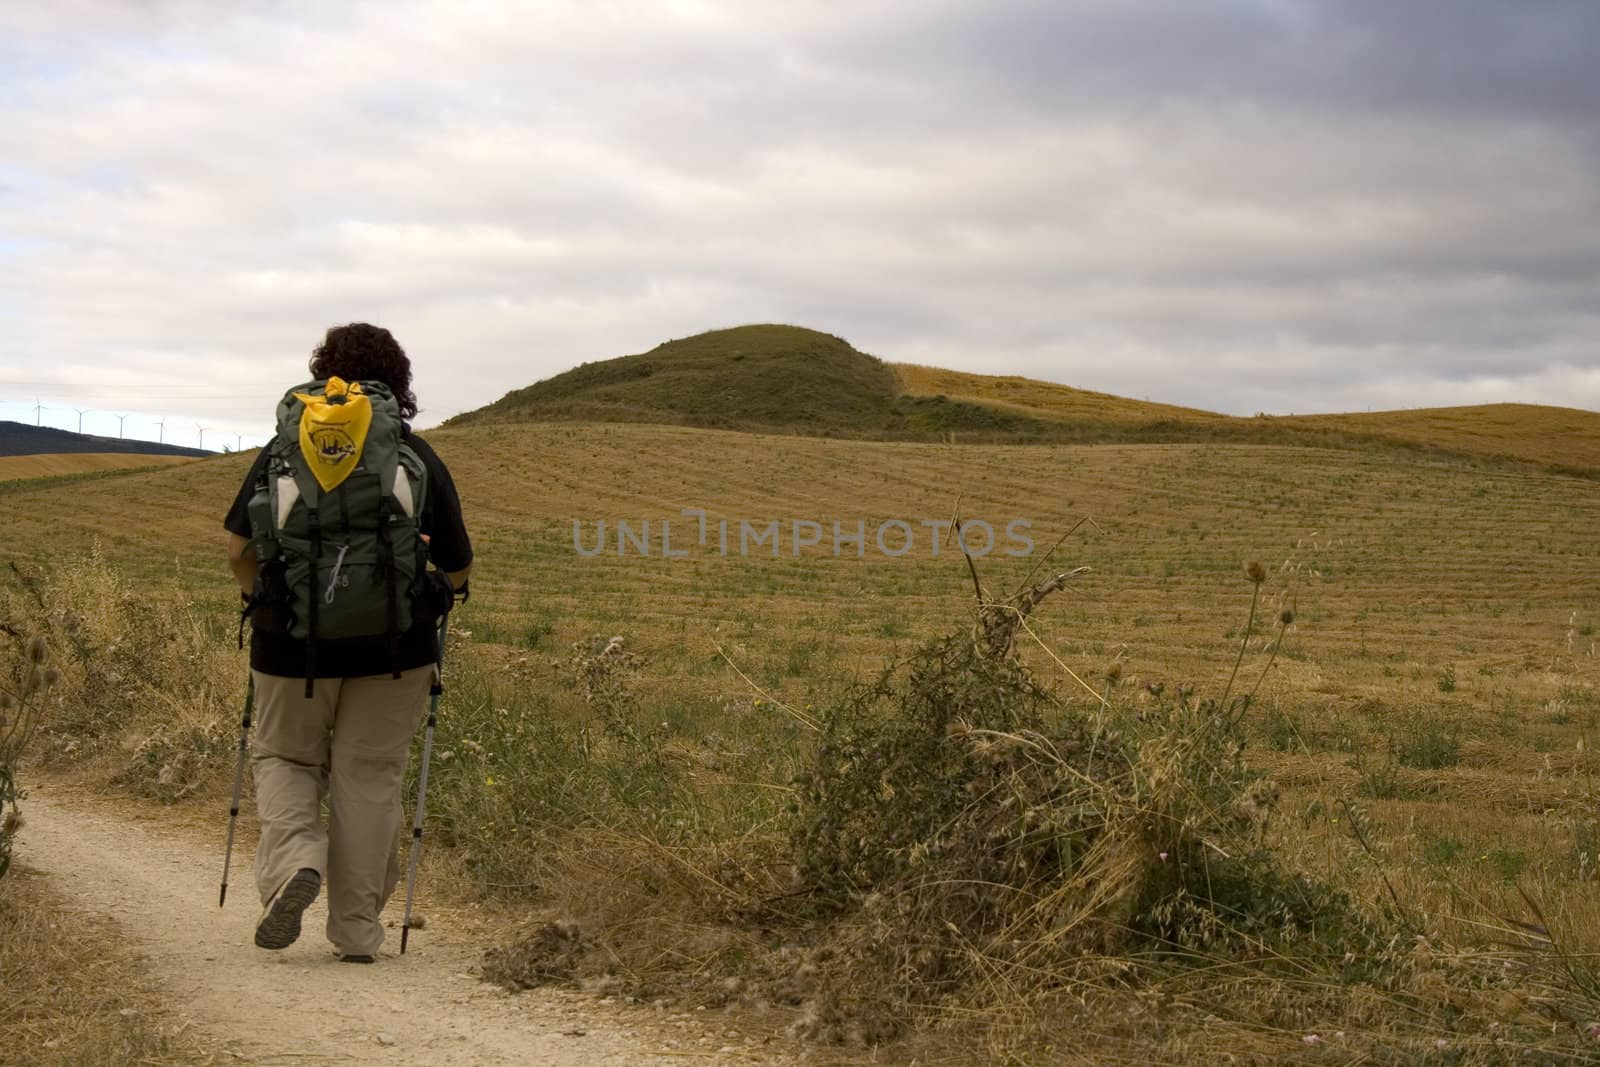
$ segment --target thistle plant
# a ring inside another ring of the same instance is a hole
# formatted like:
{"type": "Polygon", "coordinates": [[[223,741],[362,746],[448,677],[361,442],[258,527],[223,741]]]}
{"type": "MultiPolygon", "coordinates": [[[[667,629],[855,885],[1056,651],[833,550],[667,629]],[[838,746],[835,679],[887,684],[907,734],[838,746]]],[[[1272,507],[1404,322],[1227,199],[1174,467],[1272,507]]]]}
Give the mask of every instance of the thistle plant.
{"type": "Polygon", "coordinates": [[[0,630],[10,641],[0,674],[0,878],[9,870],[14,838],[23,822],[18,805],[24,793],[16,781],[17,766],[41,720],[46,693],[60,680],[59,671],[51,665],[48,640],[41,634],[29,635],[9,624],[2,624],[0,630]]]}

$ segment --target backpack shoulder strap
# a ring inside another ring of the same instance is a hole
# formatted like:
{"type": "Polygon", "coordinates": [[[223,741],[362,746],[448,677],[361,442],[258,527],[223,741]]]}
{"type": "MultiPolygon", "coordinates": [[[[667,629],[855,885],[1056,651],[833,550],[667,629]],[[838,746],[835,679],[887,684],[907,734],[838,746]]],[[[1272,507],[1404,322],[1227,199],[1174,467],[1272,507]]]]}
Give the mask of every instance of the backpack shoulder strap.
{"type": "Polygon", "coordinates": [[[384,488],[385,493],[393,497],[400,511],[409,518],[420,519],[428,491],[427,468],[420,455],[402,438],[396,450],[397,458],[394,471],[384,488]]]}

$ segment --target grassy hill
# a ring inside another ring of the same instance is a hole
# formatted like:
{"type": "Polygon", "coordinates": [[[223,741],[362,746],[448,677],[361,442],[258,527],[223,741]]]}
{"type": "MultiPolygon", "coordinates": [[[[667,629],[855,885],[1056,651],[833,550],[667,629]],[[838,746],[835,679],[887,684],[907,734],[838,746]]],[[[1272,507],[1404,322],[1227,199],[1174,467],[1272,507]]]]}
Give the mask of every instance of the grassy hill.
{"type": "Polygon", "coordinates": [[[660,423],[700,427],[847,437],[928,439],[954,432],[1008,439],[1038,439],[1049,429],[1032,415],[944,397],[906,395],[893,368],[876,358],[859,352],[841,338],[800,327],[753,324],[666,342],[645,353],[586,364],[511,393],[486,407],[453,418],[450,426],[496,421],[543,421],[554,420],[660,423]]]}
{"type": "Polygon", "coordinates": [[[511,393],[491,405],[450,419],[450,425],[529,421],[645,423],[835,437],[973,443],[1227,443],[1422,451],[1533,465],[1557,472],[1600,477],[1600,412],[1515,404],[1338,415],[1235,417],[1194,408],[1136,400],[1015,376],[994,376],[907,364],[888,364],[831,335],[793,326],[753,324],[666,342],[645,353],[589,363],[511,393]]]}
{"type": "Polygon", "coordinates": [[[901,392],[911,396],[943,396],[1011,411],[1049,423],[1075,419],[1110,424],[1147,425],[1163,423],[1201,425],[1215,425],[1231,421],[1229,417],[1199,409],[1142,401],[1012,375],[993,376],[911,364],[893,364],[901,392]]]}
{"type": "Polygon", "coordinates": [[[991,376],[898,363],[894,366],[903,392],[912,395],[940,394],[954,400],[1013,411],[1046,424],[1045,437],[1058,440],[1232,440],[1240,442],[1350,448],[1399,448],[1537,465],[1558,472],[1592,476],[1600,474],[1600,412],[1538,405],[1502,404],[1345,414],[1237,417],[1191,408],[1140,401],[1014,376],[991,376]]]}
{"type": "Polygon", "coordinates": [[[1342,414],[1294,416],[1269,420],[1314,433],[1329,431],[1367,441],[1533,463],[1554,471],[1592,476],[1600,472],[1600,412],[1540,405],[1504,403],[1487,405],[1342,414]]]}

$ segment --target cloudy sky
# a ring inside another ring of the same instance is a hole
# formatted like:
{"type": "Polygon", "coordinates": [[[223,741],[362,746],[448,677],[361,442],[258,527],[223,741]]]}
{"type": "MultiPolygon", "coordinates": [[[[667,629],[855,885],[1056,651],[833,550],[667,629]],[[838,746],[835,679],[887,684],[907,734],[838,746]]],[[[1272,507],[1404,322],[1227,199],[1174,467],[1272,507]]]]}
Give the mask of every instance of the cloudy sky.
{"type": "Polygon", "coordinates": [[[116,433],[115,409],[140,437],[165,413],[168,440],[261,438],[277,393],[302,377],[307,352],[330,323],[364,319],[388,325],[414,357],[426,425],[580,362],[645,350],[666,339],[744,322],[781,321],[822,328],[882,358],[1012,374],[1236,413],[1325,411],[1515,400],[1600,408],[1600,10],[1594,0],[966,0],[370,4],[0,1],[0,417],[45,422],[116,433]]]}

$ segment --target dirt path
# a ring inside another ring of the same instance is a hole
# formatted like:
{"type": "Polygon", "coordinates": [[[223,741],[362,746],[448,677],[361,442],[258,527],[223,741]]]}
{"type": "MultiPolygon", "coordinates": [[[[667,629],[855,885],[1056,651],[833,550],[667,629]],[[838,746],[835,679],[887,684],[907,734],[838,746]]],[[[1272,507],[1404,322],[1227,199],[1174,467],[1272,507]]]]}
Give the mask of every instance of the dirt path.
{"type": "MultiPolygon", "coordinates": [[[[608,1005],[585,995],[545,989],[510,996],[469,973],[484,946],[438,918],[413,936],[406,957],[395,956],[399,932],[392,930],[383,955],[373,967],[338,963],[321,934],[326,909],[321,899],[306,913],[303,937],[286,951],[269,953],[252,946],[258,912],[246,848],[237,850],[227,908],[216,907],[221,844],[199,842],[181,829],[151,825],[73,800],[33,794],[28,801],[19,854],[87,912],[110,916],[146,959],[160,997],[238,1061],[263,1064],[381,1063],[444,1065],[545,1064],[549,1066],[774,1062],[772,1057],[709,1019],[608,1005]]],[[[398,898],[388,913],[398,927],[398,898]]]]}

